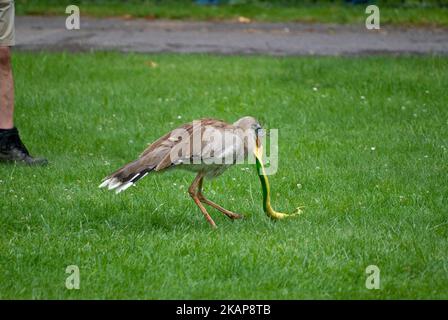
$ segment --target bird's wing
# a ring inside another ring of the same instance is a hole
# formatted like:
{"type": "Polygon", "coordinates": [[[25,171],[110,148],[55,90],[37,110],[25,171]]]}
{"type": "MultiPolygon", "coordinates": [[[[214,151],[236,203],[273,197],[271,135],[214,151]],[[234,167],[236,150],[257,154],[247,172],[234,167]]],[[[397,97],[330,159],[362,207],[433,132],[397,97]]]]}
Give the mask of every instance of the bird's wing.
{"type": "MultiPolygon", "coordinates": [[[[109,187],[109,189],[114,189],[118,192],[125,190],[152,171],[159,171],[174,165],[178,165],[194,158],[202,159],[207,156],[202,150],[216,149],[215,154],[222,157],[226,153],[218,147],[212,148],[213,143],[201,137],[212,136],[211,132],[218,132],[223,131],[227,128],[232,128],[232,126],[220,120],[208,119],[202,119],[197,122],[190,123],[173,130],[160,138],[150,145],[141,155],[138,159],[125,165],[104,179],[100,187],[109,187]],[[198,148],[193,147],[194,138],[200,143],[198,148]]],[[[226,149],[230,152],[230,147],[226,149]]]]}
{"type": "Polygon", "coordinates": [[[173,130],[169,136],[157,146],[153,150],[150,154],[160,153],[164,153],[164,157],[158,164],[155,169],[157,172],[173,165],[177,165],[185,163],[195,163],[211,157],[222,156],[224,153],[222,142],[218,138],[214,140],[211,138],[222,136],[225,131],[234,127],[220,120],[210,119],[202,119],[195,122],[191,123],[179,128],[180,130],[173,130]]]}
{"type": "Polygon", "coordinates": [[[213,126],[206,128],[203,134],[203,143],[200,157],[202,162],[206,164],[234,164],[238,156],[244,156],[244,142],[236,132],[227,128],[217,128],[213,126]]]}
{"type": "Polygon", "coordinates": [[[193,126],[189,124],[186,124],[171,131],[158,139],[145,149],[139,157],[134,161],[125,165],[114,172],[103,180],[108,180],[112,178],[116,178],[120,181],[127,181],[134,178],[133,177],[137,174],[142,172],[154,170],[170,151],[175,146],[176,142],[172,137],[176,136],[176,133],[182,129],[189,131],[193,126]]]}

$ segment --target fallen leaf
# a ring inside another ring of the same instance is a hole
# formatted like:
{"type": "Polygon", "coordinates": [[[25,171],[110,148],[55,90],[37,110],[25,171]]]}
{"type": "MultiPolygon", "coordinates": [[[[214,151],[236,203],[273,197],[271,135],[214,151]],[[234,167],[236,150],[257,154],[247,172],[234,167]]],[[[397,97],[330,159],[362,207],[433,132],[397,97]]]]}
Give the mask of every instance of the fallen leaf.
{"type": "Polygon", "coordinates": [[[251,21],[250,19],[242,16],[238,17],[238,22],[243,23],[250,23],[251,21]]]}
{"type": "Polygon", "coordinates": [[[145,64],[146,65],[151,68],[155,68],[159,65],[153,61],[146,61],[145,64]]]}
{"type": "Polygon", "coordinates": [[[152,15],[148,15],[144,17],[144,19],[152,21],[157,19],[157,16],[155,15],[150,14],[152,15]]]}

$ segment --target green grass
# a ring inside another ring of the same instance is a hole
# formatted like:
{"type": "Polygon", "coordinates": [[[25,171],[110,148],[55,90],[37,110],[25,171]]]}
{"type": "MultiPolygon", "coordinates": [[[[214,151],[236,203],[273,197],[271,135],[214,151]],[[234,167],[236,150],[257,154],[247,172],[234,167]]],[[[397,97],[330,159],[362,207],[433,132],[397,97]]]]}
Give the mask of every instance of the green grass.
{"type": "MultiPolygon", "coordinates": [[[[243,1],[239,4],[214,6],[200,6],[191,1],[165,1],[161,2],[137,0],[127,2],[115,0],[105,2],[101,1],[74,1],[70,0],[64,1],[40,0],[36,1],[28,0],[16,0],[17,13],[22,15],[29,14],[64,15],[66,7],[71,4],[79,4],[82,15],[87,15],[101,17],[115,16],[148,18],[149,19],[178,19],[201,20],[234,20],[242,16],[258,21],[291,22],[355,23],[363,23],[367,17],[365,13],[366,5],[350,5],[322,3],[310,4],[311,3],[297,4],[266,3],[254,1],[243,1]]],[[[448,7],[426,6],[409,5],[400,7],[379,3],[381,24],[408,25],[425,25],[448,26],[448,7]]]]}
{"type": "Polygon", "coordinates": [[[44,169],[0,165],[0,298],[95,298],[206,299],[397,298],[448,298],[448,196],[448,90],[448,59],[443,57],[422,57],[314,58],[226,57],[198,55],[49,54],[14,53],[17,101],[16,123],[32,153],[47,156],[52,164],[44,169]],[[233,121],[244,115],[256,115],[266,128],[279,128],[279,171],[270,177],[274,208],[289,212],[299,205],[306,205],[305,213],[298,218],[276,222],[270,221],[262,211],[261,192],[255,169],[236,166],[217,179],[205,184],[206,194],[215,201],[246,216],[245,220],[232,222],[218,212],[209,209],[219,228],[212,231],[186,191],[194,175],[182,171],[148,176],[135,187],[119,195],[97,188],[102,178],[113,170],[136,157],[146,144],[174,127],[193,119],[207,116],[233,121]],[[65,289],[65,267],[78,264],[81,274],[81,290],[65,289]],[[367,290],[365,268],[376,264],[381,270],[381,290],[367,290]],[[158,67],[150,68],[144,62],[157,61],[158,67]]]}

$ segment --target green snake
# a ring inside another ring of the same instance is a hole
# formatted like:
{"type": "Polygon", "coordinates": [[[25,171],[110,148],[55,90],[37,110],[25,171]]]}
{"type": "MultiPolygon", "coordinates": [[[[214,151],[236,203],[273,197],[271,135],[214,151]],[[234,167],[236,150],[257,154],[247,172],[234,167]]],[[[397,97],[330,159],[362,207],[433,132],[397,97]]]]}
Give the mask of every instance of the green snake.
{"type": "Polygon", "coordinates": [[[295,213],[289,214],[278,212],[273,209],[271,205],[270,198],[270,187],[268,179],[265,170],[262,160],[262,148],[261,144],[257,143],[254,152],[256,160],[256,166],[262,187],[263,197],[263,207],[264,211],[271,219],[276,220],[284,219],[284,218],[296,216],[302,213],[302,211],[300,207],[297,208],[295,213]]]}

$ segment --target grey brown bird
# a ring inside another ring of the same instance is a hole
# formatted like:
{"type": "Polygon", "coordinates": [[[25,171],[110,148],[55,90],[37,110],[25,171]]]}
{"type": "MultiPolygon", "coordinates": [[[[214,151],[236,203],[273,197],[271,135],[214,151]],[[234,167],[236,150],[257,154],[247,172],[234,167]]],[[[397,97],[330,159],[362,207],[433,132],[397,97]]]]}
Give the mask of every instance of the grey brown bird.
{"type": "Polygon", "coordinates": [[[202,192],[203,178],[213,178],[219,176],[230,166],[240,161],[244,162],[254,150],[255,145],[259,143],[258,137],[261,127],[254,117],[243,117],[234,123],[230,124],[220,120],[212,119],[201,119],[188,123],[169,132],[154,142],[140,155],[138,159],[125,165],[104,179],[99,187],[106,187],[110,190],[114,190],[118,193],[125,190],[150,173],[164,171],[171,169],[183,169],[195,172],[196,176],[188,190],[191,197],[212,227],[216,226],[203,204],[211,206],[232,219],[240,219],[241,215],[226,209],[206,198],[202,192]]]}

